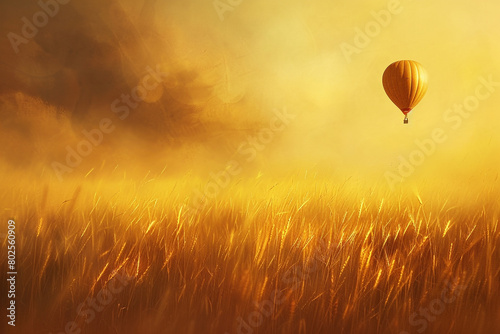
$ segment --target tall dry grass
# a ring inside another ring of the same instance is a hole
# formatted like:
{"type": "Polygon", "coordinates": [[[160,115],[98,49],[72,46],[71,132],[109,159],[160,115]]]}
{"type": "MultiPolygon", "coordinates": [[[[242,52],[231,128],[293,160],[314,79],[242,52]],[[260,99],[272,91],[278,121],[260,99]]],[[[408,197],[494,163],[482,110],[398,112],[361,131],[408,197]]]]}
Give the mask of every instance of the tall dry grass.
{"type": "MultiPolygon", "coordinates": [[[[459,193],[431,187],[427,190],[385,192],[375,187],[334,183],[309,177],[275,182],[258,179],[236,181],[193,215],[186,207],[196,182],[188,179],[166,180],[144,180],[139,182],[92,180],[55,183],[16,181],[3,189],[0,198],[4,204],[3,220],[13,216],[17,223],[18,311],[17,333],[61,333],[69,321],[75,321],[83,333],[237,333],[241,318],[247,323],[259,304],[272,305],[272,311],[263,315],[259,325],[243,329],[243,333],[452,333],[494,333],[500,330],[499,270],[500,259],[498,219],[498,192],[490,189],[482,193],[459,193]],[[77,313],[78,305],[104,288],[117,269],[127,272],[133,279],[88,325],[77,313]],[[429,307],[447,286],[447,294],[457,297],[423,326],[420,314],[411,321],[409,316],[429,307]]],[[[2,276],[6,271],[6,255],[0,258],[2,276]]],[[[0,326],[7,328],[5,318],[0,326]]]]}

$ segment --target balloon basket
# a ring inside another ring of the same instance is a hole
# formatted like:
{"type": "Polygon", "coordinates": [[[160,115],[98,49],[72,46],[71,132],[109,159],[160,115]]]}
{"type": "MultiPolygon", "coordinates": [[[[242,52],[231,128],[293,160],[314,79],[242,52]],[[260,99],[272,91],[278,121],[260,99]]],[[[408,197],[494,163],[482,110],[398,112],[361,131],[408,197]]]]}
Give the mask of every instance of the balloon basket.
{"type": "Polygon", "coordinates": [[[404,123],[404,124],[408,124],[408,118],[405,114],[404,123]]]}

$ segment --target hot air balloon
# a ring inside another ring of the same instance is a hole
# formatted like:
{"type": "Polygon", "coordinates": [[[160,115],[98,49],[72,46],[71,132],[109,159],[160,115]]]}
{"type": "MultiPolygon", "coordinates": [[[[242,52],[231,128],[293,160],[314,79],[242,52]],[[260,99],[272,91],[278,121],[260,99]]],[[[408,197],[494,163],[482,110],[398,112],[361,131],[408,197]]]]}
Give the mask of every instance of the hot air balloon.
{"type": "Polygon", "coordinates": [[[383,75],[383,86],[387,95],[396,106],[402,111],[405,116],[404,120],[404,124],[408,124],[408,118],[407,114],[419,103],[424,96],[427,90],[428,78],[427,73],[423,66],[417,62],[409,60],[403,60],[395,62],[388,66],[383,75]]]}

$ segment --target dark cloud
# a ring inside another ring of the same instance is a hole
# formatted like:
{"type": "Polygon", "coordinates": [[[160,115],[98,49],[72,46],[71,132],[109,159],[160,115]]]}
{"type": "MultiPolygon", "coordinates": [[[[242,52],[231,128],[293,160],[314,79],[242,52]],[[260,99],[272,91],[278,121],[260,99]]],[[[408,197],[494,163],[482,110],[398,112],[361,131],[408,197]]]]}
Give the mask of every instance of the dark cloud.
{"type": "MultiPolygon", "coordinates": [[[[121,157],[134,158],[139,162],[154,155],[161,155],[160,164],[166,162],[166,151],[175,150],[194,143],[203,143],[220,151],[226,143],[220,141],[220,134],[234,135],[233,126],[216,117],[206,117],[202,114],[223,104],[213,102],[213,81],[202,76],[211,68],[201,68],[182,61],[181,51],[174,49],[174,41],[180,38],[181,29],[159,17],[156,0],[147,0],[139,6],[112,0],[82,2],[75,0],[59,7],[59,12],[31,38],[25,43],[13,46],[9,38],[2,38],[0,48],[0,100],[2,152],[8,161],[17,166],[35,161],[49,162],[53,159],[62,159],[66,153],[66,145],[75,145],[82,138],[81,130],[96,128],[102,118],[111,118],[117,130],[102,143],[113,149],[97,148],[90,159],[92,164],[106,158],[119,164],[121,157]],[[126,118],[120,119],[111,107],[113,102],[132,92],[150,71],[159,69],[169,75],[154,92],[136,107],[130,108],[126,118]]],[[[22,37],[23,16],[32,21],[33,14],[42,11],[36,1],[9,1],[1,3],[1,36],[13,32],[22,37]]]]}

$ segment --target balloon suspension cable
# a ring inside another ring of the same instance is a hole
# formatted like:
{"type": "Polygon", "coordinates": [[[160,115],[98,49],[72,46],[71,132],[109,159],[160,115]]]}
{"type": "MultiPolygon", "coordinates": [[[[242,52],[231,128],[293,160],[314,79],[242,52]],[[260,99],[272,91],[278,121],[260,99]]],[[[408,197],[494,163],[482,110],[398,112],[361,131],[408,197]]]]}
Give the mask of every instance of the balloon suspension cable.
{"type": "Polygon", "coordinates": [[[404,124],[408,124],[408,118],[406,114],[405,113],[404,124]]]}

